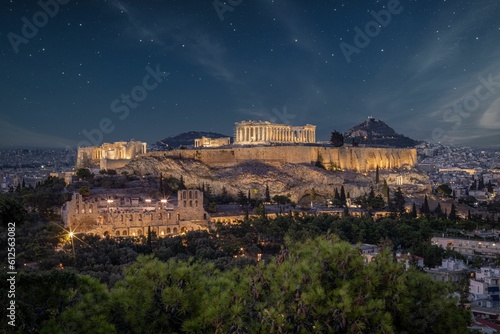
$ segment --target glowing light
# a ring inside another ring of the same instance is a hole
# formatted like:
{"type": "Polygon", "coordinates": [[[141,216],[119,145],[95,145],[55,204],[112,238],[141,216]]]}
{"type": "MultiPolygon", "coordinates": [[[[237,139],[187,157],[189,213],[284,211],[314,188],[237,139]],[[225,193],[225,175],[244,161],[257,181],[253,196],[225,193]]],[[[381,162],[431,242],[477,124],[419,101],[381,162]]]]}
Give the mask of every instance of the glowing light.
{"type": "Polygon", "coordinates": [[[161,199],[162,204],[163,203],[167,203],[167,200],[165,199],[161,199]]]}
{"type": "Polygon", "coordinates": [[[74,234],[74,232],[69,232],[69,237],[72,238],[73,238],[74,234]]]}
{"type": "Polygon", "coordinates": [[[147,203],[151,203],[152,200],[150,199],[145,199],[146,204],[147,203]]]}

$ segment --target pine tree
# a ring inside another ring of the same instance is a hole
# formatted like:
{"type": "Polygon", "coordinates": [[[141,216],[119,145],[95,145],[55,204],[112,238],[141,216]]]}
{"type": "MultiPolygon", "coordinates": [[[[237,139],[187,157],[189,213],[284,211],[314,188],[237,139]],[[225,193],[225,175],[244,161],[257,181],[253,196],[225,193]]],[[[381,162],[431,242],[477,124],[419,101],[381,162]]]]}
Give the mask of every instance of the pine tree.
{"type": "Polygon", "coordinates": [[[487,185],[487,190],[489,193],[493,193],[493,189],[494,191],[493,186],[491,181],[490,179],[487,185]]]}
{"type": "Polygon", "coordinates": [[[438,218],[442,218],[441,217],[443,213],[442,208],[439,202],[438,203],[435,209],[434,208],[434,212],[438,218]]]}
{"type": "Polygon", "coordinates": [[[484,183],[484,179],[482,175],[481,178],[479,180],[479,184],[477,189],[482,191],[482,189],[483,191],[485,187],[484,183]]]}
{"type": "Polygon", "coordinates": [[[151,254],[152,250],[151,233],[151,228],[152,227],[148,226],[147,242],[148,252],[150,252],[151,254]]]}
{"type": "Polygon", "coordinates": [[[333,146],[338,147],[340,147],[344,145],[344,136],[339,132],[335,130],[331,133],[331,137],[330,142],[333,146]]]}
{"type": "Polygon", "coordinates": [[[378,184],[379,184],[379,167],[377,164],[376,169],[375,183],[378,184]]]}
{"type": "Polygon", "coordinates": [[[420,211],[423,214],[428,215],[430,212],[430,210],[428,202],[427,195],[425,195],[423,204],[422,205],[420,211]]]}
{"type": "Polygon", "coordinates": [[[270,192],[268,184],[266,184],[265,196],[265,200],[267,203],[271,202],[270,192]]]}
{"type": "Polygon", "coordinates": [[[334,195],[334,199],[335,199],[339,201],[340,201],[340,196],[338,191],[336,187],[335,190],[334,195]]]}
{"type": "Polygon", "coordinates": [[[404,214],[405,210],[405,199],[400,187],[398,187],[394,194],[393,207],[395,212],[399,214],[400,216],[404,214]]]}
{"type": "Polygon", "coordinates": [[[414,201],[412,205],[411,218],[417,218],[417,210],[415,202],[414,201]]]}
{"type": "Polygon", "coordinates": [[[472,220],[472,217],[470,209],[468,211],[468,218],[466,219],[471,220],[472,220]]]}
{"type": "Polygon", "coordinates": [[[181,175],[179,181],[179,189],[182,190],[186,189],[186,188],[184,180],[183,175],[181,175]]]}
{"type": "Polygon", "coordinates": [[[389,188],[387,184],[387,182],[384,178],[384,181],[382,189],[382,194],[384,198],[385,199],[387,204],[390,204],[390,199],[389,188]]]}
{"type": "MultiPolygon", "coordinates": [[[[22,188],[25,188],[26,186],[25,180],[23,177],[22,182],[22,188]]],[[[491,181],[490,182],[491,184],[491,181]]]]}
{"type": "Polygon", "coordinates": [[[346,196],[344,187],[342,184],[340,192],[340,200],[343,206],[344,205],[346,204],[346,196]]]}
{"type": "Polygon", "coordinates": [[[456,204],[452,203],[450,211],[448,218],[451,220],[457,220],[458,218],[458,217],[455,205],[456,204]]]}

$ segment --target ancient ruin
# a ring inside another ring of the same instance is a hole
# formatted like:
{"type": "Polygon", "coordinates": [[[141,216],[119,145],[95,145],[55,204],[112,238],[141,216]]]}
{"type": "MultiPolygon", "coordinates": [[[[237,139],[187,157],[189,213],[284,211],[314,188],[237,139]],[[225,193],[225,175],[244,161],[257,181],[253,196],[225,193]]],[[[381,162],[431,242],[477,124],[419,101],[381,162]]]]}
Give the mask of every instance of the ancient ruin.
{"type": "Polygon", "coordinates": [[[79,194],[73,194],[71,201],[66,202],[62,209],[62,215],[65,225],[70,231],[96,234],[102,236],[136,236],[147,235],[149,229],[158,236],[175,235],[195,230],[208,230],[210,221],[210,217],[203,207],[203,193],[198,190],[178,190],[176,205],[173,198],[156,200],[143,197],[97,197],[85,198],[79,194]]]}
{"type": "Polygon", "coordinates": [[[316,143],[316,126],[308,124],[304,126],[293,126],[281,124],[276,124],[265,121],[244,121],[236,123],[234,145],[251,145],[271,143],[316,143]]]}

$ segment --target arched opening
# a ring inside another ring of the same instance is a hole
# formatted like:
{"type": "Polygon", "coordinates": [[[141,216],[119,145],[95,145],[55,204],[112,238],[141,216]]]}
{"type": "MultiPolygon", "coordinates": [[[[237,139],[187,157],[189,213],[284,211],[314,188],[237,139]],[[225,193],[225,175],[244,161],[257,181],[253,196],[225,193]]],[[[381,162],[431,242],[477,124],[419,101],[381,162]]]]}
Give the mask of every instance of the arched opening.
{"type": "Polygon", "coordinates": [[[177,228],[173,228],[173,233],[175,234],[179,233],[178,232],[177,228]]]}
{"type": "Polygon", "coordinates": [[[128,235],[127,230],[124,230],[122,233],[123,236],[127,236],[128,235]]]}
{"type": "Polygon", "coordinates": [[[170,234],[171,233],[171,229],[169,228],[167,228],[166,231],[167,234],[170,234]]]}
{"type": "Polygon", "coordinates": [[[187,230],[186,227],[182,227],[181,229],[181,233],[186,233],[187,230]]]}
{"type": "Polygon", "coordinates": [[[115,233],[116,236],[120,236],[120,232],[118,229],[115,233]]]}
{"type": "Polygon", "coordinates": [[[106,231],[102,234],[106,237],[110,235],[110,232],[108,231],[106,231]]]}
{"type": "Polygon", "coordinates": [[[207,219],[207,215],[205,212],[203,215],[203,219],[206,220],[207,219]]]}
{"type": "Polygon", "coordinates": [[[137,232],[138,235],[142,235],[143,233],[142,229],[139,229],[137,232]]]}

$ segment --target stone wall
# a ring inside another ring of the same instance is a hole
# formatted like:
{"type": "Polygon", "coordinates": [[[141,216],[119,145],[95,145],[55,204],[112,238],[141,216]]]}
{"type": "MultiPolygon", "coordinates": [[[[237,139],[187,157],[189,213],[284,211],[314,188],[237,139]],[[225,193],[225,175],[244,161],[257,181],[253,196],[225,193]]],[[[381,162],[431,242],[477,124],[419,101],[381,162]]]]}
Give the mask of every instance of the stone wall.
{"type": "Polygon", "coordinates": [[[404,165],[415,166],[417,159],[416,149],[386,148],[344,147],[340,148],[315,146],[262,146],[260,147],[240,147],[217,149],[203,149],[177,150],[162,152],[150,152],[145,155],[159,157],[163,156],[194,159],[214,167],[227,167],[236,165],[242,162],[254,160],[277,166],[287,163],[299,164],[303,163],[312,164],[319,160],[328,168],[333,164],[334,168],[364,172],[375,170],[378,165],[380,169],[390,169],[403,167],[404,165]]]}

